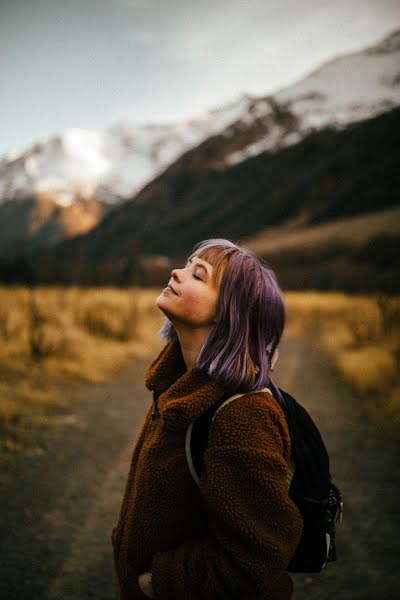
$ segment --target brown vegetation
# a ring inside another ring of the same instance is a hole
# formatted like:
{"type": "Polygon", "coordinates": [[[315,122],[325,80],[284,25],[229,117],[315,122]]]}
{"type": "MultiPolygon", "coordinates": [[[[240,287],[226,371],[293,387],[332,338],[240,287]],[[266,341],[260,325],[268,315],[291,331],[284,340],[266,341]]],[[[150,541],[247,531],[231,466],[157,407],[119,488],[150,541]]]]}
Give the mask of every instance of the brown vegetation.
{"type": "Polygon", "coordinates": [[[338,293],[292,292],[286,295],[288,314],[288,323],[286,335],[314,335],[324,349],[332,356],[340,375],[353,389],[355,396],[359,398],[374,421],[388,430],[396,437],[400,439],[400,378],[399,369],[400,347],[400,298],[382,295],[372,296],[354,296],[338,293]]]}
{"type": "MultiPolygon", "coordinates": [[[[23,447],[33,425],[53,425],[72,416],[65,416],[67,400],[62,390],[82,379],[95,382],[105,381],[131,356],[153,356],[162,344],[156,333],[162,322],[162,314],[155,308],[156,289],[131,289],[62,287],[44,288],[9,287],[0,289],[0,430],[2,449],[17,450],[23,447]]],[[[386,296],[351,296],[337,293],[291,292],[286,294],[288,314],[287,336],[314,335],[333,358],[341,377],[348,382],[374,419],[398,435],[400,420],[400,381],[398,364],[400,353],[400,299],[386,296]]]]}
{"type": "Polygon", "coordinates": [[[61,417],[65,403],[61,392],[62,386],[81,379],[96,382],[105,381],[131,356],[143,356],[153,353],[161,344],[155,333],[163,320],[154,303],[157,292],[153,290],[99,288],[87,289],[74,287],[40,288],[13,287],[0,289],[0,433],[3,437],[1,445],[8,449],[19,450],[32,424],[55,424],[61,417]]]}

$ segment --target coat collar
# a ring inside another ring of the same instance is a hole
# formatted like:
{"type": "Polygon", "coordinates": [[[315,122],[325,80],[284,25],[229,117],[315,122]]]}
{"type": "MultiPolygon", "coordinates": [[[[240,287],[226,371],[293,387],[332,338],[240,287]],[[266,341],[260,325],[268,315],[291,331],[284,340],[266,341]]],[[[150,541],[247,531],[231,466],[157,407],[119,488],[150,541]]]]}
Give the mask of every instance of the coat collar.
{"type": "Polygon", "coordinates": [[[153,391],[158,399],[158,407],[161,417],[167,425],[173,428],[179,428],[187,426],[202,414],[219,398],[226,392],[226,388],[213,379],[203,370],[196,367],[187,371],[183,358],[178,340],[171,340],[162,350],[149,367],[145,375],[145,384],[148,389],[153,391]]]}

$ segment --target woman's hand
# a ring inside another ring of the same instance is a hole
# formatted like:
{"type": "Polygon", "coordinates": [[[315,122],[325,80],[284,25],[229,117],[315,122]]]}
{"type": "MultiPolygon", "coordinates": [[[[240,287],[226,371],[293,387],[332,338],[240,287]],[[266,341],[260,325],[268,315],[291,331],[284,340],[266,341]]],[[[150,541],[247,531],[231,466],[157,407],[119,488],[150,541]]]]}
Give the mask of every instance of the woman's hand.
{"type": "Polygon", "coordinates": [[[140,575],[139,574],[138,581],[139,585],[143,593],[147,596],[151,598],[155,598],[154,592],[152,584],[152,575],[150,572],[146,572],[140,575]]]}

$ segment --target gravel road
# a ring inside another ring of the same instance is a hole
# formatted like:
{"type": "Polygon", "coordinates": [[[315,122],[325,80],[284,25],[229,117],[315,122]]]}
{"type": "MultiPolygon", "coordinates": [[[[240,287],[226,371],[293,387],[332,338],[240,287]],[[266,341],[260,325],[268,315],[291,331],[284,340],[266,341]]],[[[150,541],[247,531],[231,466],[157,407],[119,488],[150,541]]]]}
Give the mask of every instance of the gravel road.
{"type": "MultiPolygon", "coordinates": [[[[133,445],[151,398],[143,384],[143,373],[149,361],[129,361],[109,384],[75,384],[62,391],[70,398],[71,409],[57,426],[40,434],[38,441],[44,450],[44,454],[8,456],[2,463],[0,529],[0,598],[6,600],[117,600],[118,596],[113,567],[110,534],[117,518],[133,445]]],[[[347,388],[340,383],[326,356],[314,349],[310,341],[303,339],[288,339],[283,345],[275,380],[301,401],[312,414],[320,428],[330,453],[333,478],[343,491],[345,500],[344,519],[338,533],[338,552],[340,560],[317,575],[296,575],[294,600],[393,600],[400,597],[398,558],[400,554],[398,483],[400,479],[398,448],[366,421],[347,388]]]]}

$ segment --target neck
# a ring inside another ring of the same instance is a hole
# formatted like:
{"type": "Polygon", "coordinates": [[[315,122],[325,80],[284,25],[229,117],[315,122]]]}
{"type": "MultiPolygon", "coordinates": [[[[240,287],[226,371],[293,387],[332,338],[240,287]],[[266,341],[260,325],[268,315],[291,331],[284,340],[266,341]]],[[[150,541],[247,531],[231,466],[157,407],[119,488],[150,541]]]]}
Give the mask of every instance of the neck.
{"type": "Polygon", "coordinates": [[[209,334],[209,329],[192,329],[188,330],[180,328],[176,328],[182,354],[186,367],[188,371],[196,366],[197,358],[209,334]]]}

